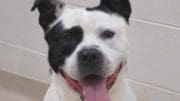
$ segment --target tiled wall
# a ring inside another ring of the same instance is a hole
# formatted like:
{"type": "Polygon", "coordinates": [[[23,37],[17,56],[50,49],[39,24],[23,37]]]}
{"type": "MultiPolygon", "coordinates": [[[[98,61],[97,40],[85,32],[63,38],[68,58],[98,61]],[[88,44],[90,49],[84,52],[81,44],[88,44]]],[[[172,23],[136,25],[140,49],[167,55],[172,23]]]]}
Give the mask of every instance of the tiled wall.
{"type": "MultiPolygon", "coordinates": [[[[132,87],[136,93],[138,97],[139,101],[180,101],[180,34],[180,0],[131,0],[133,8],[133,13],[128,34],[129,39],[131,44],[131,52],[129,58],[129,64],[128,77],[132,87]]],[[[47,47],[43,37],[43,32],[38,24],[38,12],[29,12],[34,0],[2,0],[0,3],[0,63],[0,69],[7,71],[30,78],[40,80],[43,82],[48,82],[49,78],[48,70],[49,66],[46,59],[47,47]]],[[[97,0],[67,0],[67,2],[74,4],[90,6],[95,5],[100,1],[97,0]]]]}

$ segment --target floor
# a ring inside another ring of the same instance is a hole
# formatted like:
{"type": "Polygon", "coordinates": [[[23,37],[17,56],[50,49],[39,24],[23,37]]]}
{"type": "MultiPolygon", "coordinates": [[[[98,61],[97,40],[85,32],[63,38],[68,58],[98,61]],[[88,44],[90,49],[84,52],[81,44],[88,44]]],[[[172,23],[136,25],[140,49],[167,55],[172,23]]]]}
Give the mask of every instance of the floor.
{"type": "Polygon", "coordinates": [[[45,93],[48,86],[44,84],[40,83],[36,81],[29,80],[16,75],[11,74],[6,72],[0,71],[0,101],[43,101],[43,97],[45,93]]]}

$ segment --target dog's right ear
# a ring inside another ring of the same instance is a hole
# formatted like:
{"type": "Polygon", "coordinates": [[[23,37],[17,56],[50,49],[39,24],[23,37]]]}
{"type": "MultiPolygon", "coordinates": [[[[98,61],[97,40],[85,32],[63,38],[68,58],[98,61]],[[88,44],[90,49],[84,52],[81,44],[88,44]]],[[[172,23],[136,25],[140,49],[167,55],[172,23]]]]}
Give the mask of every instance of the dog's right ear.
{"type": "Polygon", "coordinates": [[[39,24],[41,25],[45,32],[48,30],[50,24],[54,22],[52,21],[54,21],[60,16],[65,4],[60,0],[35,0],[34,4],[31,10],[32,11],[34,11],[37,7],[40,14],[39,20],[39,24]]]}
{"type": "Polygon", "coordinates": [[[108,8],[109,11],[110,9],[110,11],[118,14],[122,16],[126,19],[127,23],[129,20],[129,18],[131,14],[131,7],[130,0],[101,0],[100,4],[97,8],[101,9],[108,8]]]}

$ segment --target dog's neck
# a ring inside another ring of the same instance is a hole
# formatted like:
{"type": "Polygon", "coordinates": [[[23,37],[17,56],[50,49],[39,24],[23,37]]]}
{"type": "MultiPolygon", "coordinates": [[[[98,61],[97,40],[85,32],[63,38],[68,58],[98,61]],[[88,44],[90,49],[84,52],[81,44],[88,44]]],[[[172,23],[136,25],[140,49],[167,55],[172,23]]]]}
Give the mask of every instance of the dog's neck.
{"type": "MultiPolygon", "coordinates": [[[[56,91],[59,97],[59,99],[62,99],[59,101],[82,101],[82,99],[80,97],[79,93],[74,90],[69,86],[68,85],[66,81],[61,75],[62,74],[57,74],[53,73],[52,76],[52,84],[56,87],[57,91],[56,91]],[[66,97],[69,96],[71,97],[66,97]]],[[[120,73],[119,74],[117,79],[115,83],[109,91],[109,94],[112,100],[112,101],[116,101],[116,100],[112,98],[117,98],[117,97],[114,96],[118,96],[119,99],[119,96],[121,96],[121,94],[124,94],[125,82],[124,80],[126,72],[126,65],[124,65],[120,73]]]]}

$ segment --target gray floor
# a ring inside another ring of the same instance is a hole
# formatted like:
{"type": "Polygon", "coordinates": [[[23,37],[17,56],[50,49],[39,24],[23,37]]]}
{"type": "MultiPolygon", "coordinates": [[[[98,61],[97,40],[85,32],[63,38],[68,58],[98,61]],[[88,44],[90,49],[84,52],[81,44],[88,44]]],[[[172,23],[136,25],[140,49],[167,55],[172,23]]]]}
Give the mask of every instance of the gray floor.
{"type": "Polygon", "coordinates": [[[12,74],[6,72],[0,71],[0,101],[43,101],[43,97],[47,88],[47,85],[42,84],[38,82],[26,79],[12,74]]]}

